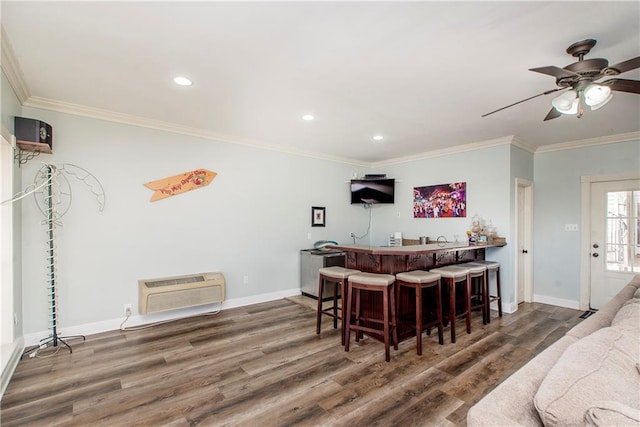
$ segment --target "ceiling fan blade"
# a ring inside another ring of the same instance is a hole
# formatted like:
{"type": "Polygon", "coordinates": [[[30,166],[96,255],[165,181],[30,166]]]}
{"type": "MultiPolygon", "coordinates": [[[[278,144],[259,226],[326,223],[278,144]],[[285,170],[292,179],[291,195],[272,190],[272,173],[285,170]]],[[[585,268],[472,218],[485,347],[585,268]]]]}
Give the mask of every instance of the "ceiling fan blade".
{"type": "Polygon", "coordinates": [[[519,104],[535,98],[541,96],[546,95],[562,90],[567,89],[565,88],[554,88],[556,89],[549,90],[544,92],[530,97],[519,101],[498,109],[485,114],[480,117],[485,117],[487,116],[503,110],[519,104]]]}
{"type": "Polygon", "coordinates": [[[543,121],[547,121],[561,116],[562,114],[552,107],[551,109],[545,117],[543,121]]]}
{"type": "Polygon", "coordinates": [[[554,66],[547,66],[543,67],[539,67],[530,69],[528,70],[552,76],[558,78],[575,77],[579,77],[579,75],[571,71],[566,70],[562,68],[554,66]]]}
{"type": "Polygon", "coordinates": [[[612,90],[616,91],[640,94],[640,81],[625,79],[612,79],[602,82],[601,84],[609,86],[612,90]]]}
{"type": "Polygon", "coordinates": [[[627,71],[633,70],[640,67],[640,57],[636,57],[625,61],[621,62],[617,64],[613,65],[607,67],[606,70],[614,69],[619,73],[623,73],[627,71]]]}

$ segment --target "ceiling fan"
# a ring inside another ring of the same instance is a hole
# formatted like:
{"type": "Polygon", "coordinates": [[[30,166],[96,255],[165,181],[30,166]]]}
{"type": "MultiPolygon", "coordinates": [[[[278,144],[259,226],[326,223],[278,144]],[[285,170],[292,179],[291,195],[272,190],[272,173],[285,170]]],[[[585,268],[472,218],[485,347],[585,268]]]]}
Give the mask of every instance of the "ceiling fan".
{"type": "Polygon", "coordinates": [[[568,47],[566,52],[574,57],[578,57],[578,61],[561,68],[554,66],[547,66],[529,69],[533,71],[555,77],[557,88],[546,91],[482,115],[484,117],[540,96],[560,91],[566,91],[552,100],[553,106],[544,119],[546,121],[559,117],[563,114],[577,114],[578,119],[582,116],[585,104],[593,110],[599,109],[612,99],[612,91],[616,91],[640,94],[640,81],[634,80],[614,78],[599,83],[595,83],[599,78],[614,76],[640,67],[640,56],[609,66],[607,59],[598,58],[588,59],[583,59],[597,43],[595,39],[587,39],[575,43],[568,47]]]}

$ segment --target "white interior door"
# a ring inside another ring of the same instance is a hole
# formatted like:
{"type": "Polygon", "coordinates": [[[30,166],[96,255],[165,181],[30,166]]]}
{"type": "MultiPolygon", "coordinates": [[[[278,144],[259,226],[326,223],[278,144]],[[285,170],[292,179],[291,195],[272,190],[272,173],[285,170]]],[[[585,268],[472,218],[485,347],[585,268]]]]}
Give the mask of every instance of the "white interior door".
{"type": "Polygon", "coordinates": [[[523,302],[532,302],[533,298],[532,252],[531,247],[532,232],[533,190],[532,183],[529,181],[517,179],[516,186],[516,276],[517,283],[516,292],[516,303],[519,304],[523,302]]]}
{"type": "Polygon", "coordinates": [[[633,275],[640,272],[640,236],[639,232],[640,202],[640,180],[622,180],[620,181],[597,182],[591,183],[590,266],[590,306],[597,309],[602,307],[623,287],[627,284],[633,275]]]}

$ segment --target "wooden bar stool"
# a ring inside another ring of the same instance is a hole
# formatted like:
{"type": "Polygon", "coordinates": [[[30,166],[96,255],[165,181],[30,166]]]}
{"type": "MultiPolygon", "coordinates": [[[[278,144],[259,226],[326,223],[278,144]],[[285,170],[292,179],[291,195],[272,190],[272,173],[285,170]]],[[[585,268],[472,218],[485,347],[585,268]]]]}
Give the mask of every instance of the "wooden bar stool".
{"type": "Polygon", "coordinates": [[[356,341],[359,341],[360,332],[365,332],[378,335],[382,332],[385,348],[385,361],[390,362],[390,340],[392,336],[394,349],[398,350],[397,323],[395,305],[395,276],[389,274],[357,273],[349,276],[347,295],[346,316],[345,351],[349,352],[350,333],[353,329],[356,333],[356,341]],[[361,291],[382,293],[382,307],[373,308],[377,312],[382,311],[382,320],[377,317],[368,317],[363,315],[360,296],[361,291]],[[372,323],[382,325],[382,330],[367,326],[372,323]],[[352,305],[355,300],[355,313],[352,305]]]}
{"type": "Polygon", "coordinates": [[[487,319],[489,316],[488,309],[489,311],[488,296],[488,283],[486,280],[486,273],[487,269],[485,265],[478,263],[469,262],[467,263],[460,264],[460,266],[468,269],[469,273],[470,288],[471,292],[470,296],[471,300],[471,311],[478,309],[480,309],[482,314],[483,324],[487,324],[487,319]]]}
{"type": "Polygon", "coordinates": [[[477,260],[466,264],[478,264],[486,266],[485,280],[488,298],[487,299],[487,323],[491,322],[490,310],[489,308],[491,303],[495,301],[497,304],[499,317],[502,317],[502,304],[501,297],[500,274],[500,266],[499,262],[486,260],[477,260]],[[495,271],[496,279],[496,290],[495,294],[492,294],[490,288],[490,273],[495,271]]]}
{"type": "MultiPolygon", "coordinates": [[[[396,290],[397,294],[396,301],[398,303],[401,290],[403,286],[414,290],[416,303],[415,308],[415,325],[417,345],[417,355],[422,355],[422,331],[426,328],[437,327],[438,331],[439,344],[443,345],[442,303],[441,305],[441,278],[440,274],[421,270],[415,270],[396,274],[396,290]],[[428,322],[425,322],[423,314],[423,289],[435,289],[435,318],[428,322]]],[[[398,307],[395,312],[398,313],[398,307]]]]}
{"type": "Polygon", "coordinates": [[[320,334],[321,330],[321,318],[323,314],[333,318],[333,326],[336,330],[338,318],[341,320],[341,341],[343,346],[345,342],[345,321],[344,310],[338,306],[338,287],[340,287],[340,293],[342,300],[342,305],[344,306],[347,293],[347,287],[348,277],[361,271],[354,269],[350,269],[338,266],[319,268],[318,306],[317,304],[316,334],[320,334]],[[331,283],[334,285],[333,300],[333,305],[327,308],[323,308],[323,298],[325,283],[331,283]],[[337,314],[339,309],[342,314],[337,314]]]}
{"type": "Polygon", "coordinates": [[[451,334],[451,342],[456,343],[456,317],[464,316],[466,321],[466,332],[471,334],[471,324],[470,311],[471,313],[470,300],[471,292],[470,287],[469,270],[459,265],[454,265],[432,269],[429,272],[440,274],[443,282],[446,282],[449,296],[448,307],[448,312],[443,314],[443,320],[447,320],[450,322],[451,334]],[[464,311],[460,312],[456,312],[456,283],[463,282],[463,289],[464,311]]]}

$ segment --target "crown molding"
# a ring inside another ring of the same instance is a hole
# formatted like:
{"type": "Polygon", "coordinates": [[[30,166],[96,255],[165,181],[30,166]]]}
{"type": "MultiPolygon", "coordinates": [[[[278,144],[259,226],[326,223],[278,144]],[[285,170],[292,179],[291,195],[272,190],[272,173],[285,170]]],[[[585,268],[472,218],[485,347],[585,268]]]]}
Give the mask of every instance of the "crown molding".
{"type": "Polygon", "coordinates": [[[3,27],[0,24],[0,44],[1,56],[0,65],[20,103],[23,105],[30,96],[29,90],[23,78],[22,79],[23,74],[19,64],[16,58],[15,53],[7,36],[3,27]]]}
{"type": "Polygon", "coordinates": [[[628,133],[567,142],[542,146],[537,148],[513,135],[485,141],[477,142],[425,152],[409,156],[400,157],[378,162],[364,162],[349,158],[328,155],[318,152],[298,150],[264,143],[259,141],[246,139],[205,130],[147,118],[91,107],[39,97],[31,96],[23,102],[23,106],[54,111],[96,119],[164,131],[216,141],[241,145],[253,148],[341,163],[368,168],[376,168],[434,158],[505,145],[512,145],[534,154],[625,142],[636,140],[640,140],[640,132],[636,131],[628,133]]]}
{"type": "Polygon", "coordinates": [[[253,148],[318,159],[367,167],[368,163],[346,158],[315,152],[299,150],[267,144],[262,142],[213,132],[202,129],[122,113],[39,97],[32,96],[22,104],[26,107],[37,108],[112,122],[158,130],[216,141],[241,145],[253,148]]]}
{"type": "Polygon", "coordinates": [[[535,154],[536,150],[536,147],[530,144],[525,141],[514,136],[512,141],[512,145],[519,148],[524,150],[533,154],[535,154]]]}
{"type": "Polygon", "coordinates": [[[512,144],[514,137],[511,135],[508,136],[480,142],[476,142],[432,151],[420,153],[415,155],[400,157],[384,161],[371,163],[371,167],[381,167],[405,163],[433,158],[445,156],[498,146],[512,144]]]}
{"type": "Polygon", "coordinates": [[[627,133],[612,135],[581,140],[578,140],[543,146],[539,147],[535,152],[540,153],[557,151],[589,147],[594,146],[612,144],[636,140],[640,140],[640,131],[635,131],[627,133]]]}

